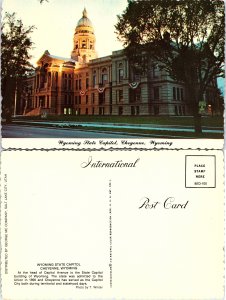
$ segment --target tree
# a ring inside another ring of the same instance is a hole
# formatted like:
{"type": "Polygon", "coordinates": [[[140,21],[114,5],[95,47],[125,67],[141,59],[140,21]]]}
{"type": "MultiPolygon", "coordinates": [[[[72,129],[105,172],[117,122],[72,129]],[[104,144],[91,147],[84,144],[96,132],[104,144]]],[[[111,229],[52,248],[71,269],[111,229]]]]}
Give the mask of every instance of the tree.
{"type": "Polygon", "coordinates": [[[22,82],[22,78],[26,75],[26,73],[31,71],[33,68],[29,61],[31,57],[29,52],[33,44],[31,40],[30,35],[33,31],[35,27],[33,26],[25,27],[20,19],[16,19],[15,13],[10,14],[6,13],[3,20],[2,25],[2,32],[1,36],[2,40],[1,46],[1,76],[2,104],[2,112],[7,122],[10,122],[13,110],[15,93],[18,85],[22,82]]]}
{"type": "Polygon", "coordinates": [[[124,44],[126,53],[130,59],[135,60],[140,57],[140,53],[146,53],[147,59],[153,58],[158,62],[162,69],[166,70],[172,78],[185,84],[187,97],[195,120],[195,129],[196,133],[201,133],[201,120],[199,112],[199,101],[203,100],[204,93],[216,78],[224,75],[224,45],[225,41],[224,18],[224,2],[220,0],[154,0],[144,1],[128,0],[128,6],[122,15],[118,16],[118,22],[115,27],[119,38],[124,44]]]}

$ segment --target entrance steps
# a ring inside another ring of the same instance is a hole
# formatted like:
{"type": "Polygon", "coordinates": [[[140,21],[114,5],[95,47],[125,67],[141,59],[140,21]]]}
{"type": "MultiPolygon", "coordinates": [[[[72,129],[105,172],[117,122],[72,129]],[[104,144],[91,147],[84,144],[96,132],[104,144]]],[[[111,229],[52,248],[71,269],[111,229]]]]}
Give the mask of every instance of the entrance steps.
{"type": "Polygon", "coordinates": [[[41,107],[37,107],[39,108],[35,108],[24,114],[26,116],[37,116],[41,115],[41,107]]]}

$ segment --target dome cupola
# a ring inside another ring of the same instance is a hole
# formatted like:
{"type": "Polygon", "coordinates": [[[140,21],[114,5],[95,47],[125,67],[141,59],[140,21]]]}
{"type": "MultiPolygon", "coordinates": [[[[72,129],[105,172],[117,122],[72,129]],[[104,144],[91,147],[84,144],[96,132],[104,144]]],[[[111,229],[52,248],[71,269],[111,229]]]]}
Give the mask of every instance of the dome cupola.
{"type": "Polygon", "coordinates": [[[82,26],[89,27],[93,27],[92,24],[92,23],[88,17],[87,18],[87,13],[86,8],[84,8],[83,13],[83,14],[82,18],[78,21],[77,26],[78,27],[82,27],[80,26],[84,27],[82,26]]]}
{"type": "Polygon", "coordinates": [[[91,59],[93,59],[97,57],[95,49],[95,43],[96,39],[95,38],[94,31],[92,23],[88,17],[86,8],[85,7],[82,14],[82,18],[79,20],[75,29],[74,38],[73,43],[74,41],[74,45],[73,50],[71,54],[71,58],[78,61],[87,62],[91,59]]]}

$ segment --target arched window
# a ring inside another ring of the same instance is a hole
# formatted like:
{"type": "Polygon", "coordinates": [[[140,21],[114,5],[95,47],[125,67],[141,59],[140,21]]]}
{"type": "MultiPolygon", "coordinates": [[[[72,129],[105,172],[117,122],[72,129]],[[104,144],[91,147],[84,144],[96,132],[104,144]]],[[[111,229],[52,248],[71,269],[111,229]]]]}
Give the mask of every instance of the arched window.
{"type": "Polygon", "coordinates": [[[104,68],[103,67],[101,76],[102,82],[103,85],[107,83],[108,81],[108,77],[107,70],[108,69],[104,68]]]}
{"type": "Polygon", "coordinates": [[[158,78],[159,76],[159,68],[158,64],[155,64],[152,66],[153,78],[158,78]]]}
{"type": "Polygon", "coordinates": [[[86,48],[86,41],[84,39],[82,42],[82,48],[86,48]]]}
{"type": "Polygon", "coordinates": [[[119,82],[122,82],[124,76],[123,65],[121,62],[119,65],[118,72],[118,76],[119,82]]]}

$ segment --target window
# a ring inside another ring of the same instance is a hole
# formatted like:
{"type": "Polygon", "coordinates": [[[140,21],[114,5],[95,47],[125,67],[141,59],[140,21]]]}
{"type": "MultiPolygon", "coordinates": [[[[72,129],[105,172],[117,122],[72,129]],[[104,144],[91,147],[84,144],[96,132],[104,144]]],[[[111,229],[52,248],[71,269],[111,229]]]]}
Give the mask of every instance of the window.
{"type": "Polygon", "coordinates": [[[177,88],[173,87],[173,100],[176,100],[176,89],[177,88]]]}
{"type": "Polygon", "coordinates": [[[93,87],[95,87],[96,83],[96,75],[93,75],[93,87]]]}
{"type": "Polygon", "coordinates": [[[78,80],[76,80],[76,88],[74,89],[78,90],[78,80]]]}
{"type": "Polygon", "coordinates": [[[88,115],[88,108],[86,108],[86,115],[88,115]]]}
{"type": "Polygon", "coordinates": [[[51,74],[52,73],[48,72],[48,87],[50,87],[51,83],[51,74]]]}
{"type": "Polygon", "coordinates": [[[173,100],[182,101],[183,101],[184,97],[183,90],[183,88],[179,88],[173,87],[173,100]]]}
{"type": "Polygon", "coordinates": [[[177,100],[180,101],[180,90],[181,89],[177,88],[177,100]]]}
{"type": "Polygon", "coordinates": [[[49,95],[47,95],[47,102],[46,107],[49,108],[50,108],[50,106],[49,95]]]}
{"type": "Polygon", "coordinates": [[[122,82],[124,73],[123,70],[124,69],[119,69],[119,82],[122,82]]]}
{"type": "Polygon", "coordinates": [[[101,80],[101,82],[104,86],[105,82],[106,84],[108,80],[107,69],[105,68],[102,69],[101,80]]]}
{"type": "Polygon", "coordinates": [[[139,88],[138,87],[135,91],[135,100],[136,102],[140,102],[141,98],[141,89],[139,88]]]}
{"type": "Polygon", "coordinates": [[[79,90],[81,90],[81,79],[79,79],[79,90]]]}
{"type": "Polygon", "coordinates": [[[86,48],[86,41],[84,39],[82,42],[82,48],[86,48]]]}
{"type": "Polygon", "coordinates": [[[72,90],[72,85],[71,78],[68,82],[68,89],[71,90],[72,90]]]}
{"type": "Polygon", "coordinates": [[[159,100],[160,93],[159,92],[159,87],[154,87],[154,100],[159,100]]]}
{"type": "Polygon", "coordinates": [[[141,79],[141,74],[135,73],[134,72],[133,77],[134,81],[140,81],[141,79]]]}
{"type": "Polygon", "coordinates": [[[159,77],[158,74],[158,67],[159,66],[155,65],[152,67],[153,77],[154,78],[158,78],[159,77]]]}
{"type": "Polygon", "coordinates": [[[40,77],[41,76],[37,75],[37,79],[36,84],[37,82],[36,87],[37,88],[39,88],[40,77]]]}
{"type": "Polygon", "coordinates": [[[81,96],[79,96],[79,104],[81,104],[81,96]]]}
{"type": "Polygon", "coordinates": [[[64,100],[65,105],[67,105],[67,95],[65,95],[64,100]]]}
{"type": "Polygon", "coordinates": [[[99,104],[103,104],[105,101],[105,90],[103,93],[99,93],[99,104]]]}
{"type": "Polygon", "coordinates": [[[75,104],[77,104],[78,98],[79,97],[75,96],[75,104]]]}
{"type": "Polygon", "coordinates": [[[136,106],[131,106],[131,115],[136,115],[134,114],[139,115],[139,106],[134,107],[136,106]]]}
{"type": "Polygon", "coordinates": [[[96,103],[95,102],[95,93],[92,93],[92,104],[96,103]]]}
{"type": "Polygon", "coordinates": [[[86,95],[86,104],[88,104],[88,95],[86,95]]]}
{"type": "Polygon", "coordinates": [[[86,78],[86,88],[90,87],[89,86],[89,78],[86,78]]]}
{"type": "Polygon", "coordinates": [[[184,92],[182,87],[181,89],[181,101],[185,100],[184,99],[184,92]]]}
{"type": "Polygon", "coordinates": [[[102,84],[103,84],[107,83],[108,79],[108,78],[107,74],[102,74],[102,84]]]}
{"type": "Polygon", "coordinates": [[[118,90],[118,101],[121,102],[123,101],[123,90],[118,90]]]}
{"type": "Polygon", "coordinates": [[[64,88],[66,91],[67,87],[67,79],[65,77],[64,82],[64,88]]]}
{"type": "Polygon", "coordinates": [[[99,107],[99,115],[104,115],[104,107],[99,107]]]}
{"type": "Polygon", "coordinates": [[[121,115],[123,114],[123,107],[121,106],[119,106],[118,110],[118,114],[121,115]]]}

